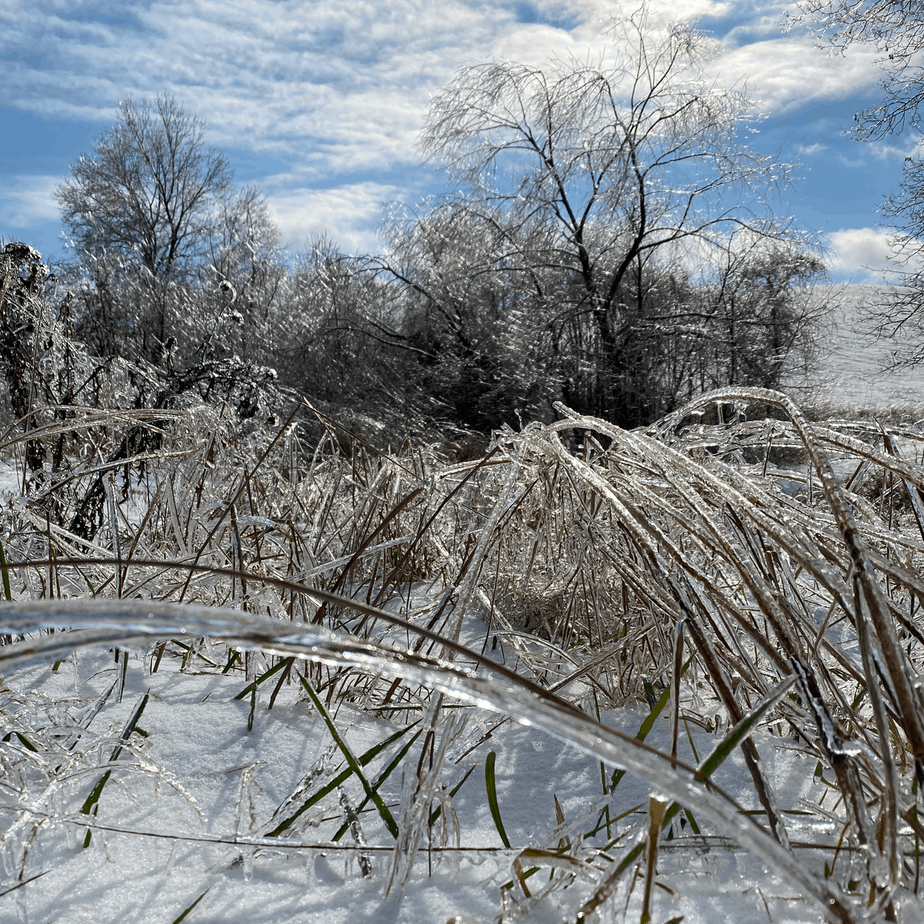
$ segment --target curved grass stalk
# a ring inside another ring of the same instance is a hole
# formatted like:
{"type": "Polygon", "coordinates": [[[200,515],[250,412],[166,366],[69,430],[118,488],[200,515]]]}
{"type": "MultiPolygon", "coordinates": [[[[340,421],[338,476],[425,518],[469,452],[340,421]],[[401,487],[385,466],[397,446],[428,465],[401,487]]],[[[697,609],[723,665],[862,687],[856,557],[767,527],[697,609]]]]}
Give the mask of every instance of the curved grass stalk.
{"type": "MultiPolygon", "coordinates": [[[[900,643],[885,595],[877,577],[868,542],[859,528],[846,491],[837,478],[822,443],[797,405],[787,395],[762,388],[720,390],[701,396],[656,426],[662,435],[698,408],[721,402],[759,402],[784,410],[811,461],[849,560],[853,576],[852,593],[826,579],[825,568],[818,569],[812,558],[797,557],[823,583],[853,620],[864,653],[863,666],[867,689],[873,701],[873,715],[880,742],[882,770],[887,782],[883,790],[886,804],[885,852],[889,865],[889,877],[894,885],[899,879],[897,770],[872,657],[867,656],[876,646],[881,651],[885,674],[897,704],[901,723],[914,755],[919,779],[924,777],[924,703],[915,672],[900,643]]],[[[876,839],[871,835],[855,766],[838,750],[827,753],[845,796],[849,799],[860,836],[869,849],[874,865],[878,865],[876,839]]],[[[748,580],[746,568],[741,574],[780,638],[805,669],[808,662],[777,599],[757,582],[748,580]]],[[[553,427],[582,426],[598,430],[616,441],[633,447],[647,438],[621,431],[604,421],[580,417],[560,403],[555,408],[567,418],[553,427]]],[[[871,452],[864,444],[856,444],[852,448],[913,484],[921,481],[921,472],[884,453],[871,452]]],[[[717,485],[718,495],[732,498],[741,511],[752,516],[753,510],[736,491],[717,485]]],[[[811,702],[823,703],[814,675],[808,671],[806,692],[811,702]]],[[[609,487],[597,473],[584,474],[604,496],[609,487]]],[[[692,465],[690,460],[674,452],[681,470],[692,465]]],[[[660,454],[671,454],[670,448],[655,442],[654,451],[660,454]]],[[[727,560],[736,561],[727,543],[724,549],[727,560]]],[[[568,455],[567,462],[577,468],[581,462],[568,455]]],[[[701,478],[715,482],[715,477],[702,470],[701,478]]],[[[820,739],[827,743],[828,738],[819,722],[820,739]]],[[[710,521],[705,511],[699,511],[705,523],[710,521]]],[[[776,541],[785,548],[786,544],[775,534],[776,541]]],[[[886,877],[874,874],[875,880],[886,877]]]]}

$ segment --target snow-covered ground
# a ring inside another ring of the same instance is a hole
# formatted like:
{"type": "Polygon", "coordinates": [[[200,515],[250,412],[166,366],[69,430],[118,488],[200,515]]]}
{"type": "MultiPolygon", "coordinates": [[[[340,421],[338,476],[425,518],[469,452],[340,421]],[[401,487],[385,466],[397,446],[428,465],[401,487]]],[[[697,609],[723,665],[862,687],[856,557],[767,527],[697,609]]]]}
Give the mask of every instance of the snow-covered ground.
{"type": "Polygon", "coordinates": [[[836,306],[827,319],[828,328],[819,345],[815,363],[808,377],[799,375],[794,378],[794,383],[810,391],[814,398],[827,400],[839,407],[865,408],[924,403],[924,368],[890,368],[897,344],[888,338],[876,339],[870,332],[870,326],[858,309],[858,305],[876,300],[879,290],[872,286],[851,286],[847,287],[831,287],[827,296],[836,306]]]}
{"type": "Polygon", "coordinates": [[[11,498],[20,496],[21,492],[21,468],[16,461],[10,458],[0,458],[0,504],[7,502],[11,498]]]}
{"type": "MultiPolygon", "coordinates": [[[[110,702],[88,723],[85,714],[119,676],[111,655],[95,653],[62,664],[24,669],[8,679],[0,704],[12,729],[26,731],[30,723],[12,718],[16,701],[39,689],[46,720],[76,730],[61,751],[72,763],[33,769],[48,785],[35,787],[3,844],[5,892],[0,897],[0,920],[7,924],[149,921],[175,921],[201,897],[186,921],[266,924],[367,921],[418,924],[492,921],[506,903],[510,921],[555,922],[569,919],[592,892],[606,864],[600,857],[569,885],[549,890],[549,869],[529,879],[533,900],[503,885],[513,880],[515,860],[525,847],[557,847],[555,798],[569,821],[571,838],[594,828],[607,804],[621,843],[607,853],[616,860],[645,833],[649,786],[627,775],[610,800],[603,799],[599,763],[545,733],[508,722],[493,731],[498,805],[511,848],[504,847],[488,806],[483,752],[450,754],[442,779],[451,788],[476,766],[454,799],[459,844],[423,843],[403,897],[386,896],[393,859],[388,836],[372,811],[361,813],[371,870],[363,876],[355,843],[348,834],[335,844],[330,839],[339,822],[336,791],[281,839],[264,838],[286,812],[278,812],[311,771],[343,763],[309,704],[289,687],[269,711],[264,695],[248,732],[249,702],[233,698],[247,685],[242,676],[192,670],[180,673],[174,658],[152,674],[137,656],[130,661],[121,703],[110,702]],[[97,769],[145,694],[149,699],[132,735],[91,816],[79,810],[105,771],[97,769]],[[83,845],[91,817],[93,834],[89,848],[83,845]]],[[[770,877],[736,845],[720,837],[694,837],[687,825],[674,840],[662,840],[654,920],[683,920],[688,924],[818,921],[818,911],[786,883],[770,877]]],[[[805,764],[810,759],[792,740],[763,738],[762,745],[781,807],[795,811],[824,799],[826,786],[805,764]]],[[[393,734],[394,726],[342,705],[335,720],[356,755],[393,734]]],[[[600,921],[639,920],[642,884],[630,878],[607,904],[600,921]]],[[[742,761],[737,755],[715,780],[748,808],[756,806],[742,761]]],[[[835,828],[814,817],[791,829],[795,840],[830,840],[835,828]]],[[[648,712],[639,706],[608,714],[606,720],[634,736],[648,712]]],[[[489,731],[499,720],[496,715],[468,708],[466,720],[489,731]]],[[[648,741],[667,748],[667,720],[658,720],[648,741]]],[[[384,785],[381,795],[394,807],[401,801],[400,780],[384,785]]],[[[364,794],[354,775],[342,785],[355,806],[364,794]]],[[[694,739],[700,754],[717,739],[701,728],[694,739]]],[[[400,746],[399,741],[368,767],[375,775],[400,746]]],[[[3,745],[7,762],[24,751],[16,738],[3,745]]],[[[5,785],[3,822],[10,823],[10,793],[5,785]]],[[[602,833],[589,839],[585,853],[604,842],[602,833]]],[[[679,757],[694,759],[687,743],[679,757]]]]}

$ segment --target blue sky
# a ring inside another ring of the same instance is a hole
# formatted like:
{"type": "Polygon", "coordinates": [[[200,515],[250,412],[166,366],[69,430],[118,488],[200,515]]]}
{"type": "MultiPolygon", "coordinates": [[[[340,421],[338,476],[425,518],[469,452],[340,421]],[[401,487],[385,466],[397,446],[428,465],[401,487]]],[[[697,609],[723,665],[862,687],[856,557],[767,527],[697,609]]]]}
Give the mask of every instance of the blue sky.
{"type": "MultiPolygon", "coordinates": [[[[61,252],[61,230],[53,189],[114,119],[119,101],[128,95],[140,99],[168,92],[209,124],[208,141],[226,150],[239,183],[254,182],[266,195],[287,244],[296,250],[323,233],[347,252],[374,252],[382,248],[374,232],[384,200],[414,201],[439,187],[439,174],[421,163],[415,144],[431,99],[461,65],[504,59],[540,65],[551,56],[594,59],[606,50],[608,20],[616,13],[640,6],[609,0],[129,0],[0,0],[0,47],[6,104],[0,107],[0,238],[28,241],[52,258],[61,252]]],[[[781,31],[784,2],[717,3],[710,0],[649,0],[649,16],[656,24],[679,18],[694,19],[720,42],[712,73],[719,85],[745,84],[766,115],[755,145],[799,164],[796,183],[775,205],[829,247],[832,274],[836,281],[869,281],[867,266],[881,267],[888,248],[878,209],[885,193],[895,192],[912,139],[899,137],[872,144],[856,143],[842,135],[856,111],[874,101],[879,77],[874,53],[860,47],[841,57],[818,49],[808,34],[781,31]]]]}

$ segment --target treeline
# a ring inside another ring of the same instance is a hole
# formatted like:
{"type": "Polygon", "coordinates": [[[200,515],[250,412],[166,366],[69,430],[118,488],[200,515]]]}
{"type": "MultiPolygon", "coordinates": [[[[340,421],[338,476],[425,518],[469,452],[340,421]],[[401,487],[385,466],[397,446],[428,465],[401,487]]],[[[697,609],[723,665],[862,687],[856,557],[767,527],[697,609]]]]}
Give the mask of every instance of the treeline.
{"type": "Polygon", "coordinates": [[[731,384],[776,386],[793,355],[808,356],[821,310],[811,284],[824,278],[823,262],[806,238],[772,212],[770,194],[786,177],[786,166],[753,150],[746,138],[754,113],[743,92],[715,88],[702,75],[709,51],[695,31],[676,28],[654,40],[642,15],[622,23],[609,64],[487,65],[462,69],[434,102],[420,144],[425,157],[443,167],[454,193],[410,207],[393,203],[382,214],[382,255],[347,255],[322,238],[301,254],[284,253],[268,205],[257,189],[236,190],[226,156],[204,143],[204,124],[169,97],[122,104],[118,120],[77,163],[57,194],[73,250],[57,282],[70,290],[68,326],[93,355],[149,363],[173,374],[221,361],[275,371],[279,384],[336,408],[358,409],[375,419],[449,425],[481,431],[534,418],[549,419],[554,400],[629,428],[652,421],[704,390],[731,384]]]}

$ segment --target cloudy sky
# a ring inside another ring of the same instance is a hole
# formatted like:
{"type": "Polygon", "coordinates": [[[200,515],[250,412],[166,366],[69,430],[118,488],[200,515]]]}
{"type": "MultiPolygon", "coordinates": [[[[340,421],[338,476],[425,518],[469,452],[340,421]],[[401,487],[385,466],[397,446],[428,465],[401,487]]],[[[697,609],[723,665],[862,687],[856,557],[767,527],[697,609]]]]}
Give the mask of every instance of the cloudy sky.
{"type": "MultiPolygon", "coordinates": [[[[208,142],[226,150],[239,183],[254,182],[266,195],[287,243],[296,250],[322,233],[347,252],[374,252],[382,248],[374,230],[384,201],[413,202],[441,187],[439,173],[423,164],[415,144],[432,98],[461,65],[504,59],[540,65],[553,57],[595,60],[607,52],[611,19],[642,4],[605,0],[0,0],[0,46],[5,104],[0,107],[0,240],[25,240],[52,257],[61,252],[61,231],[53,189],[114,119],[119,101],[129,95],[140,99],[167,92],[209,124],[208,142]]],[[[874,55],[860,48],[845,56],[829,56],[804,33],[782,31],[784,0],[723,3],[706,0],[649,0],[649,17],[656,23],[679,17],[693,19],[720,42],[712,71],[720,85],[746,85],[767,116],[754,144],[800,165],[795,186],[785,191],[776,208],[824,240],[835,280],[865,281],[866,266],[881,266],[887,245],[878,210],[884,194],[896,190],[909,140],[899,137],[877,144],[853,142],[843,135],[855,112],[875,100],[878,76],[874,55]]]]}

